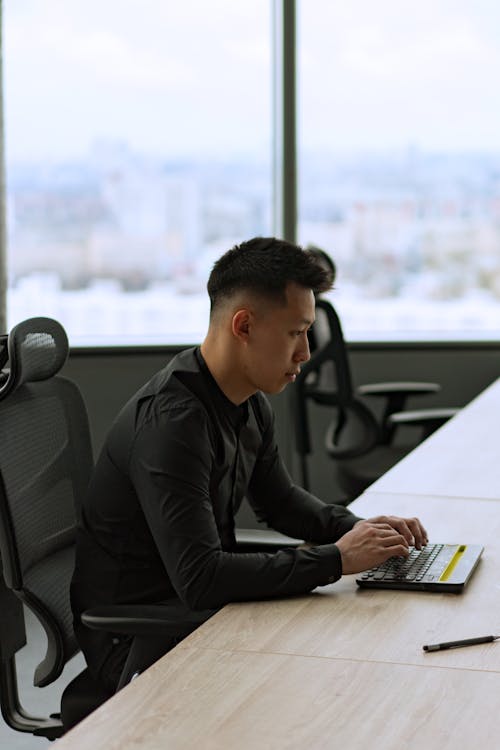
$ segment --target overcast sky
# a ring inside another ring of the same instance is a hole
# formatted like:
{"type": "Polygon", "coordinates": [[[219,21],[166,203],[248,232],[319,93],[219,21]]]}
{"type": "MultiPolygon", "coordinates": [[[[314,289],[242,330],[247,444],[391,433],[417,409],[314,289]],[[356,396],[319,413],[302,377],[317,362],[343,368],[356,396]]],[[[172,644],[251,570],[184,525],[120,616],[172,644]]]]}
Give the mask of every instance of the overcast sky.
{"type": "MultiPolygon", "coordinates": [[[[271,130],[271,13],[269,0],[4,0],[4,66],[7,151],[10,159],[84,157],[94,141],[104,138],[121,139],[133,147],[162,156],[232,155],[237,152],[259,154],[268,159],[271,130]]],[[[491,0],[301,0],[299,14],[300,143],[309,149],[400,148],[410,144],[432,149],[500,149],[500,2],[491,0]]]]}

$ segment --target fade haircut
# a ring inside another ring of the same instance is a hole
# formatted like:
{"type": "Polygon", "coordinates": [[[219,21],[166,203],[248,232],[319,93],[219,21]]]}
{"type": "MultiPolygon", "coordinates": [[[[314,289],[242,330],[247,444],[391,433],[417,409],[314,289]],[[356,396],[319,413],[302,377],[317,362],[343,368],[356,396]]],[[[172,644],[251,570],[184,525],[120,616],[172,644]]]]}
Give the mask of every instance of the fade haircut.
{"type": "Polygon", "coordinates": [[[274,238],[257,237],[233,247],[218,259],[213,267],[207,285],[211,306],[211,313],[236,293],[240,291],[248,291],[282,305],[286,305],[286,286],[291,282],[312,290],[315,295],[326,291],[331,288],[333,282],[332,275],[321,265],[313,254],[292,243],[274,238]]]}

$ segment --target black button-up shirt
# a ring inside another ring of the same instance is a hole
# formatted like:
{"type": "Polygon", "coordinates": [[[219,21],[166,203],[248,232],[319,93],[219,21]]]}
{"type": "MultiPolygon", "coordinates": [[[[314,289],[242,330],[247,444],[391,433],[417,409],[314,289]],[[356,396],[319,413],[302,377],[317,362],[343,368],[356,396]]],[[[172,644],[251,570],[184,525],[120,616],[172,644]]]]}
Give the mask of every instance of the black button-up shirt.
{"type": "Polygon", "coordinates": [[[124,603],[154,603],[177,597],[192,610],[217,608],[229,602],[303,593],[338,579],[342,574],[340,553],[334,542],[360,520],[344,507],[325,503],[294,484],[280,458],[274,435],[274,417],[267,399],[259,391],[239,407],[228,400],[213,379],[198,348],[182,351],[128,401],[112,427],[95,468],[78,529],[76,567],[71,591],[77,636],[90,663],[102,649],[107,636],[80,626],[78,617],[83,610],[101,604],[124,603]],[[306,549],[289,548],[278,552],[237,553],[233,519],[246,495],[258,518],[287,535],[313,542],[316,546],[306,549]]]}

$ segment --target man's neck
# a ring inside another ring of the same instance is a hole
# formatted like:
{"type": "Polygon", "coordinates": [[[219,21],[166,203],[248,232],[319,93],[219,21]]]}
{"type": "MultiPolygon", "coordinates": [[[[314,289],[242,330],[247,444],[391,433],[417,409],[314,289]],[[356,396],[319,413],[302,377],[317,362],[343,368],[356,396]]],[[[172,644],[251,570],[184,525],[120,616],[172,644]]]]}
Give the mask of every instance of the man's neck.
{"type": "Polygon", "coordinates": [[[202,344],[200,350],[204,360],[212,376],[221,390],[230,401],[236,405],[239,405],[248,399],[254,392],[249,388],[248,383],[244,377],[240,374],[235,353],[230,351],[213,336],[209,333],[202,344]]]}

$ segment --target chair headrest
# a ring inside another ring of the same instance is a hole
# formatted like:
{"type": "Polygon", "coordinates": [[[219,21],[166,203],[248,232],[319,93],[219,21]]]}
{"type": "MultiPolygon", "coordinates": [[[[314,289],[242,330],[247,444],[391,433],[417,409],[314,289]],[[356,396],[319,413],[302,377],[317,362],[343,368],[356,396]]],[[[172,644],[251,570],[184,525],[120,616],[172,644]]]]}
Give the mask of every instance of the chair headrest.
{"type": "Polygon", "coordinates": [[[67,334],[61,324],[52,318],[39,317],[28,319],[14,326],[8,337],[8,362],[10,369],[7,379],[0,390],[0,398],[4,398],[7,393],[18,388],[24,383],[45,380],[50,378],[58,373],[66,361],[69,350],[67,334]]]}

